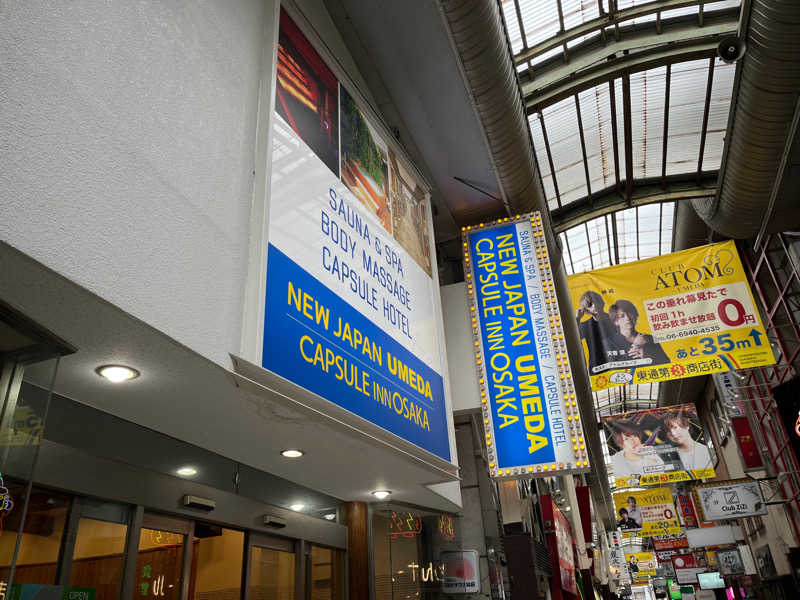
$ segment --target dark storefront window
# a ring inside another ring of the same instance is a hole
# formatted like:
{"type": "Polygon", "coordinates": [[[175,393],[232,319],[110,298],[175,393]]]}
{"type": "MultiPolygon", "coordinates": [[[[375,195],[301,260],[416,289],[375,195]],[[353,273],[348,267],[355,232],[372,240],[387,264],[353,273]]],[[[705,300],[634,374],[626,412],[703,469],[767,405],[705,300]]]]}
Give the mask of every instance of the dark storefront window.
{"type": "Polygon", "coordinates": [[[142,528],[140,535],[136,573],[136,584],[133,594],[133,600],[143,600],[147,598],[162,598],[166,600],[178,600],[180,596],[180,589],[184,540],[185,535],[157,529],[142,528]]]}
{"type": "Polygon", "coordinates": [[[287,552],[259,546],[252,547],[250,574],[250,600],[295,600],[295,553],[287,552]]]}
{"type": "Polygon", "coordinates": [[[90,518],[81,518],[78,527],[70,576],[70,586],[89,587],[96,589],[96,600],[117,600],[122,577],[127,526],[123,524],[108,522],[90,518]]]}
{"type": "Polygon", "coordinates": [[[311,550],[309,574],[309,596],[311,600],[344,600],[344,553],[340,551],[316,546],[312,546],[311,550]]]}
{"type": "Polygon", "coordinates": [[[196,522],[195,528],[189,591],[189,599],[194,600],[236,600],[240,598],[243,566],[244,546],[244,532],[196,522]]]}
{"type": "MultiPolygon", "coordinates": [[[[22,531],[14,576],[14,583],[47,584],[55,584],[60,548],[69,506],[69,496],[32,488],[27,514],[22,531]]],[[[6,481],[8,493],[14,506],[10,513],[3,519],[0,535],[0,581],[8,582],[14,550],[20,528],[20,521],[25,501],[25,485],[6,481]]]]}
{"type": "Polygon", "coordinates": [[[430,600],[445,598],[442,589],[445,572],[443,553],[462,550],[461,536],[458,525],[460,520],[449,513],[430,514],[396,506],[387,510],[376,510],[372,519],[375,572],[375,600],[404,600],[408,598],[430,600]]]}

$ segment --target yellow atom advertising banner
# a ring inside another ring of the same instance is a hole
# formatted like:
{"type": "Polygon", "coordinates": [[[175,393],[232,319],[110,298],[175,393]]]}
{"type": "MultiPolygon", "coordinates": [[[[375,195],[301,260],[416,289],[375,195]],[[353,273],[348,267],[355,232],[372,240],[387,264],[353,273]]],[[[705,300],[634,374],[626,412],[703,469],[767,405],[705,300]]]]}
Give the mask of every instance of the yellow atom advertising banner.
{"type": "Polygon", "coordinates": [[[568,282],[593,389],[597,391],[616,385],[662,381],[773,364],[775,360],[762,325],[734,241],[728,241],[570,276],[568,282]]]}
{"type": "Polygon", "coordinates": [[[621,492],[614,494],[614,502],[618,521],[617,525],[625,537],[651,537],[672,534],[679,534],[681,529],[670,488],[657,488],[651,490],[643,491],[621,492]]]}

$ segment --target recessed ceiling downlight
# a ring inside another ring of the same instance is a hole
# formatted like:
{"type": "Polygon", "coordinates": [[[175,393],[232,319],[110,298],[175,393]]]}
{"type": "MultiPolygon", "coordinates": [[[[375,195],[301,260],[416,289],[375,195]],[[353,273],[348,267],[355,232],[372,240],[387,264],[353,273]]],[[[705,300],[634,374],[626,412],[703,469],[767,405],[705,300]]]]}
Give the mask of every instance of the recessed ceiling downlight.
{"type": "Polygon", "coordinates": [[[391,491],[385,490],[378,490],[371,492],[373,496],[374,496],[380,500],[382,500],[386,498],[391,495],[391,491]]]}
{"type": "Polygon", "coordinates": [[[193,476],[197,474],[197,468],[190,466],[185,466],[177,469],[176,474],[185,477],[189,477],[193,476]]]}
{"type": "Polygon", "coordinates": [[[96,368],[96,373],[102,377],[114,383],[121,383],[139,377],[140,372],[130,367],[123,365],[104,365],[96,368]]]}
{"type": "Polygon", "coordinates": [[[292,504],[289,508],[293,511],[298,512],[302,511],[305,507],[305,505],[301,503],[297,503],[296,504],[292,504]]]}
{"type": "Polygon", "coordinates": [[[335,520],[336,516],[336,514],[334,513],[328,513],[324,515],[324,517],[325,519],[331,521],[335,520]]]}
{"type": "Polygon", "coordinates": [[[288,458],[297,458],[302,457],[305,453],[304,451],[297,449],[286,449],[280,452],[282,456],[288,458]]]}

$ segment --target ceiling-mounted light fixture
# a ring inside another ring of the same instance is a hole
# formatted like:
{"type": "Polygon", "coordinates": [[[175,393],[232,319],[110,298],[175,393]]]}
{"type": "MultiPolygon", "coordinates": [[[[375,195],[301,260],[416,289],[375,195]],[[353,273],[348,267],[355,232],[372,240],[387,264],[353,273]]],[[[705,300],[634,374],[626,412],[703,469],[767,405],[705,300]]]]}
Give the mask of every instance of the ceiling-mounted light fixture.
{"type": "Polygon", "coordinates": [[[190,466],[184,466],[176,470],[176,474],[183,477],[189,477],[193,476],[197,474],[197,468],[190,466]]]}
{"type": "Polygon", "coordinates": [[[324,515],[324,517],[325,519],[331,521],[335,520],[336,516],[336,514],[334,513],[328,513],[324,515]]]}
{"type": "Polygon", "coordinates": [[[382,500],[390,496],[392,492],[387,490],[376,490],[372,492],[371,493],[371,494],[380,500],[382,500]]]}
{"type": "Polygon", "coordinates": [[[305,507],[306,506],[302,503],[297,503],[289,506],[289,508],[293,511],[298,512],[302,511],[305,507]]]}
{"type": "Polygon", "coordinates": [[[288,458],[297,458],[301,457],[306,453],[302,450],[296,449],[286,449],[281,451],[281,456],[288,458]]]}
{"type": "Polygon", "coordinates": [[[139,371],[128,366],[116,364],[107,364],[96,368],[95,372],[102,377],[114,383],[119,383],[134,379],[140,376],[140,372],[139,371]]]}

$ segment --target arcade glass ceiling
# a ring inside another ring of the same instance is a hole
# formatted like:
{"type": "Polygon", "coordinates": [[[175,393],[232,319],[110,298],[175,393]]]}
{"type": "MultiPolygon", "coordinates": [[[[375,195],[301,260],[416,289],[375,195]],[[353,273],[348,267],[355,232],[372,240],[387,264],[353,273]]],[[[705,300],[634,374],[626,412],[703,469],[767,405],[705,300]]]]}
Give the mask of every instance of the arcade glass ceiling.
{"type": "MultiPolygon", "coordinates": [[[[568,275],[672,252],[675,203],[715,194],[733,91],[735,67],[715,57],[719,37],[736,34],[740,9],[739,0],[707,2],[680,0],[501,0],[511,51],[522,89],[536,159],[552,219],[563,248],[568,275]]],[[[653,407],[658,402],[658,383],[614,387],[594,394],[597,417],[653,407]]],[[[607,447],[603,446],[610,484],[615,485],[607,447]]]]}

